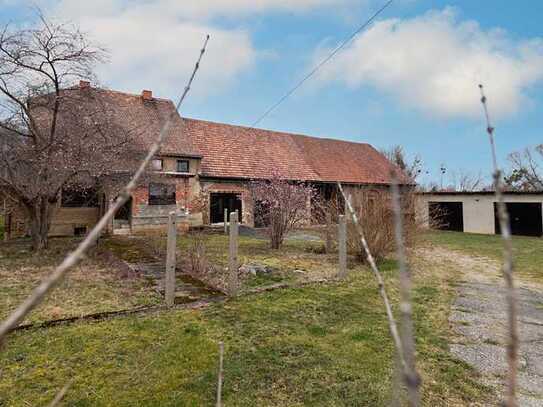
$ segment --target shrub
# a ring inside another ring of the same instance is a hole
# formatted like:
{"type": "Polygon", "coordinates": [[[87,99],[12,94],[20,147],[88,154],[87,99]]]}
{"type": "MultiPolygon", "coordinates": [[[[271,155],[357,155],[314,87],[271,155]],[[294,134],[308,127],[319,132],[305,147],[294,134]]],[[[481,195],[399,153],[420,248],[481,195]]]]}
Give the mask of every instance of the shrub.
{"type": "Polygon", "coordinates": [[[280,248],[284,239],[289,232],[298,228],[308,222],[309,214],[309,203],[314,194],[314,189],[306,184],[291,182],[274,175],[271,179],[262,181],[256,181],[251,184],[251,190],[255,207],[255,222],[262,224],[267,226],[266,230],[270,240],[271,248],[276,249],[280,248]]]}
{"type": "MultiPolygon", "coordinates": [[[[391,195],[388,190],[375,190],[353,189],[349,191],[353,208],[364,231],[365,237],[371,252],[376,261],[382,260],[395,250],[394,228],[391,195]]],[[[339,214],[345,213],[347,220],[347,244],[349,253],[353,254],[362,262],[366,262],[366,255],[354,225],[342,202],[338,200],[332,200],[327,203],[320,202],[319,206],[323,219],[332,219],[333,224],[337,222],[339,214]]],[[[415,195],[412,190],[404,189],[402,193],[402,212],[404,216],[404,222],[403,226],[405,243],[408,247],[414,244],[421,229],[422,223],[415,215],[415,195]]],[[[324,235],[332,234],[332,241],[337,242],[337,227],[333,225],[321,230],[324,235]]]]}

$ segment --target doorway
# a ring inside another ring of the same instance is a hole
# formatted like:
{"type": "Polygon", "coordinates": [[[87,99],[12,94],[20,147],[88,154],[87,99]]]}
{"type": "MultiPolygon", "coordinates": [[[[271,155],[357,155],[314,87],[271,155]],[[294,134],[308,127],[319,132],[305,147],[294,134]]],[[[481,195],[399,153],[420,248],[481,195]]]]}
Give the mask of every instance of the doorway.
{"type": "MultiPolygon", "coordinates": [[[[530,236],[534,236],[538,237],[543,236],[542,205],[541,203],[506,203],[507,211],[509,215],[512,235],[530,236]]],[[[497,208],[497,203],[494,203],[495,225],[496,234],[501,234],[501,230],[498,217],[497,208]]]]}
{"type": "Polygon", "coordinates": [[[429,202],[429,221],[432,229],[455,231],[464,232],[463,215],[463,206],[462,202],[429,202]]]}
{"type": "Polygon", "coordinates": [[[123,229],[130,228],[132,219],[131,220],[132,214],[132,196],[125,203],[115,214],[113,224],[115,229],[123,229]]]}
{"type": "Polygon", "coordinates": [[[242,207],[241,194],[231,193],[210,193],[210,223],[224,223],[224,212],[226,208],[229,214],[237,210],[239,214],[239,221],[243,220],[242,211],[242,207]]]}

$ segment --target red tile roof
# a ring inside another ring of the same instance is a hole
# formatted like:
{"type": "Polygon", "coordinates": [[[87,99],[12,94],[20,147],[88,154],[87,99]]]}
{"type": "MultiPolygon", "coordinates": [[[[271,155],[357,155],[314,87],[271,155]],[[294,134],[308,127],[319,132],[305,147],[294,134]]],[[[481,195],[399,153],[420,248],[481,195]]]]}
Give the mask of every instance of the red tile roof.
{"type": "Polygon", "coordinates": [[[142,95],[130,94],[116,91],[97,88],[90,88],[82,89],[77,87],[64,90],[80,92],[82,105],[91,104],[94,109],[88,108],[90,112],[98,107],[100,111],[107,112],[108,119],[115,120],[116,124],[131,132],[135,145],[140,149],[147,150],[156,139],[167,118],[174,112],[172,125],[167,135],[161,152],[164,154],[183,155],[189,156],[198,154],[191,141],[185,134],[183,130],[183,121],[175,109],[175,105],[171,100],[156,98],[149,100],[143,100],[142,95]]]}
{"type": "MultiPolygon", "coordinates": [[[[183,119],[175,112],[174,121],[161,151],[162,155],[202,156],[201,175],[207,177],[226,178],[263,179],[271,177],[275,173],[287,179],[329,182],[340,182],[363,184],[390,184],[390,170],[395,167],[380,153],[368,144],[306,136],[192,119],[183,119]]],[[[134,142],[138,148],[147,150],[154,141],[168,116],[176,110],[172,101],[158,98],[143,100],[143,96],[96,88],[80,89],[76,87],[66,90],[79,91],[89,96],[84,103],[102,104],[103,111],[107,111],[111,118],[127,129],[132,130],[134,142]]]]}
{"type": "Polygon", "coordinates": [[[183,119],[185,123],[184,133],[192,142],[197,151],[203,156],[201,170],[203,176],[221,178],[225,177],[236,178],[270,178],[275,171],[281,176],[288,179],[365,184],[390,184],[390,172],[394,166],[380,153],[368,144],[313,137],[225,124],[192,119],[183,119]]]}

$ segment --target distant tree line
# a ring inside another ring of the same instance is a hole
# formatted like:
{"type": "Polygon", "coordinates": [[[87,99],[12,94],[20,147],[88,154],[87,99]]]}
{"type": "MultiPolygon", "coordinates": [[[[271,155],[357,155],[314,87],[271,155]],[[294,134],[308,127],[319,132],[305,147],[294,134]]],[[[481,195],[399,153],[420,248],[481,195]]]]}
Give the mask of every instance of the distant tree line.
{"type": "MultiPolygon", "coordinates": [[[[473,173],[463,169],[449,170],[445,164],[441,164],[439,169],[441,180],[435,180],[425,183],[420,182],[421,175],[429,174],[420,155],[417,155],[411,159],[407,157],[402,146],[396,145],[381,151],[391,162],[397,166],[411,179],[417,184],[417,189],[423,191],[488,191],[494,188],[491,182],[486,179],[481,172],[473,173]],[[444,182],[444,177],[448,179],[444,182]]],[[[504,174],[503,180],[505,190],[514,191],[543,191],[543,143],[534,147],[511,153],[508,157],[510,168],[504,174]]]]}

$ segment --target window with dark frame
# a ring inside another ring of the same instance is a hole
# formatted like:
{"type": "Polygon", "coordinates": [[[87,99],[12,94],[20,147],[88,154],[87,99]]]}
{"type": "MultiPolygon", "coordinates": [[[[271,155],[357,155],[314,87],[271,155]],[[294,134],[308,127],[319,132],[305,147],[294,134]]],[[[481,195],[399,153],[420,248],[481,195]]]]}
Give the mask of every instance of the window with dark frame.
{"type": "Polygon", "coordinates": [[[152,169],[156,171],[161,171],[163,168],[163,160],[161,159],[153,159],[152,162],[152,169]]]}
{"type": "Polygon", "coordinates": [[[176,188],[174,184],[168,184],[150,183],[149,186],[149,196],[148,201],[149,205],[176,205],[176,188]]]}
{"type": "Polygon", "coordinates": [[[177,160],[177,172],[186,173],[190,172],[189,171],[189,161],[187,160],[177,160]]]}
{"type": "Polygon", "coordinates": [[[91,188],[85,189],[63,189],[61,195],[61,207],[70,208],[95,208],[99,207],[99,202],[98,195],[96,190],[91,188]]]}

